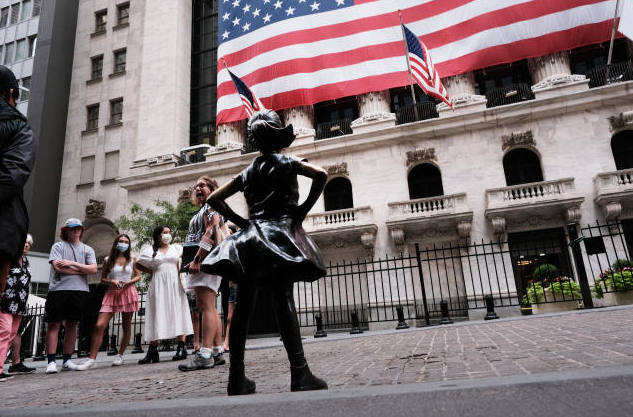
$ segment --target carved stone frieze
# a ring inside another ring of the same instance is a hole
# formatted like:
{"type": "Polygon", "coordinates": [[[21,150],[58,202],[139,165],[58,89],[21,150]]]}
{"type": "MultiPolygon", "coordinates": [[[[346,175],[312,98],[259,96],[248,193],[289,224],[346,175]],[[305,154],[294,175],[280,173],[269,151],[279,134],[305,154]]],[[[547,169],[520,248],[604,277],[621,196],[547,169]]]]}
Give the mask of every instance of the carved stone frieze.
{"type": "Polygon", "coordinates": [[[193,191],[194,190],[190,187],[178,191],[179,194],[177,202],[180,204],[180,203],[184,203],[190,201],[193,191]]]}
{"type": "Polygon", "coordinates": [[[89,203],[85,209],[85,219],[94,219],[104,217],[105,212],[106,208],[106,202],[92,199],[89,199],[89,203]]]}
{"type": "Polygon", "coordinates": [[[505,151],[510,148],[517,146],[525,145],[536,146],[533,136],[532,132],[533,131],[529,130],[524,132],[514,132],[509,135],[502,135],[502,150],[505,151]]]}
{"type": "Polygon", "coordinates": [[[435,148],[420,148],[413,151],[407,151],[406,153],[407,161],[406,161],[408,168],[413,166],[424,162],[435,161],[437,160],[435,152],[435,148]]]}
{"type": "Polygon", "coordinates": [[[407,240],[412,241],[410,242],[422,241],[425,239],[453,239],[456,237],[456,233],[455,228],[451,227],[451,228],[444,229],[432,228],[426,229],[418,233],[414,234],[407,235],[407,240]]]}
{"type": "MultiPolygon", "coordinates": [[[[523,229],[530,229],[541,228],[551,226],[563,225],[567,222],[566,218],[568,213],[565,213],[565,215],[561,214],[550,217],[541,216],[537,215],[531,215],[520,220],[514,219],[512,220],[508,219],[506,223],[506,228],[514,230],[523,229]]],[[[573,209],[571,215],[576,215],[573,209]]]]}
{"type": "Polygon", "coordinates": [[[346,162],[342,162],[326,166],[324,168],[329,176],[337,176],[335,175],[349,176],[348,167],[348,166],[346,162]]]}
{"type": "Polygon", "coordinates": [[[623,129],[630,128],[633,124],[633,111],[622,113],[618,114],[620,115],[612,116],[608,117],[610,125],[610,132],[616,132],[623,129]]]}

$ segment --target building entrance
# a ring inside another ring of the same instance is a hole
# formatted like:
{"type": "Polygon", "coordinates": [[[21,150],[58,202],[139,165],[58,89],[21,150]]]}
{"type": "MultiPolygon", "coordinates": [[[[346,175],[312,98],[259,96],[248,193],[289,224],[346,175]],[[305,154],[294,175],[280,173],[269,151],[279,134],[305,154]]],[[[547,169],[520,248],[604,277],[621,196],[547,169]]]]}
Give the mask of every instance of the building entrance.
{"type": "Polygon", "coordinates": [[[508,234],[508,242],[517,290],[517,294],[520,302],[528,287],[533,283],[543,283],[543,281],[555,280],[562,277],[572,278],[572,271],[564,228],[556,228],[508,234]]]}

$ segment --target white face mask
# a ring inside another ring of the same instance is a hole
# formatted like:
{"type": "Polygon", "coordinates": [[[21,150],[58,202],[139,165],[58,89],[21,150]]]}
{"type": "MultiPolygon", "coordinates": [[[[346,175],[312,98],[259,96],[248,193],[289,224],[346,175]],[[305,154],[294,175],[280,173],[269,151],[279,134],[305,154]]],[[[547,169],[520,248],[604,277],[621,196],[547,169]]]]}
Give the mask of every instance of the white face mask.
{"type": "Polygon", "coordinates": [[[161,239],[164,244],[169,244],[172,240],[172,235],[168,233],[166,233],[161,235],[161,239]]]}

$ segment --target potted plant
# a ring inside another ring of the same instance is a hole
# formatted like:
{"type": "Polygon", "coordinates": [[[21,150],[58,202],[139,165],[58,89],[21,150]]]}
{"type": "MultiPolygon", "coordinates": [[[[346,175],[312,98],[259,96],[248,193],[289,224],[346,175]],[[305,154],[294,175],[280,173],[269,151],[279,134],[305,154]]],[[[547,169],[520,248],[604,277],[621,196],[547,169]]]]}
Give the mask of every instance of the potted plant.
{"type": "MultiPolygon", "coordinates": [[[[529,283],[523,298],[523,304],[531,304],[533,313],[538,314],[570,310],[578,308],[578,302],[582,297],[580,285],[566,277],[559,276],[554,278],[548,276],[545,280],[541,275],[541,282],[533,281],[529,283]]],[[[548,274],[553,270],[549,268],[543,268],[548,274]]]]}
{"type": "Polygon", "coordinates": [[[618,259],[613,263],[612,268],[603,272],[596,278],[594,287],[592,289],[593,294],[597,300],[603,300],[603,305],[608,306],[628,304],[633,304],[633,274],[629,260],[625,259],[618,259]]]}

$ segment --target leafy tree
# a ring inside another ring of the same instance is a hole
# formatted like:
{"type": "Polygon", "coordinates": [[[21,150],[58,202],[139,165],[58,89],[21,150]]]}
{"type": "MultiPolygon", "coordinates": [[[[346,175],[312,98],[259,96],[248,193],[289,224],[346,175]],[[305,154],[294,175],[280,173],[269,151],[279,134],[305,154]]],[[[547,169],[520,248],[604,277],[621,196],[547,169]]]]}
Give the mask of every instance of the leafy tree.
{"type": "Polygon", "coordinates": [[[174,243],[183,243],[188,229],[189,222],[194,214],[198,211],[198,208],[189,202],[181,202],[175,206],[167,201],[157,200],[155,203],[155,208],[143,208],[141,205],[134,203],[130,209],[129,215],[122,216],[114,222],[119,230],[132,232],[134,239],[134,249],[139,250],[144,246],[152,244],[152,233],[154,228],[159,225],[163,225],[169,227],[172,233],[174,243]]]}

